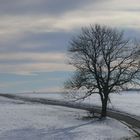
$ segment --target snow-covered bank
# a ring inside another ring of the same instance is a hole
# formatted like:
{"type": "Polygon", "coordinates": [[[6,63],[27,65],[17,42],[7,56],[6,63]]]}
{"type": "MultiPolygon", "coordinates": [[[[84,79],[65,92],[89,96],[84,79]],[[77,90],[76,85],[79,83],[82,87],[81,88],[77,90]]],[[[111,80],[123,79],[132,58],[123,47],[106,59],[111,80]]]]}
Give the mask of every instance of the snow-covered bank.
{"type": "Polygon", "coordinates": [[[45,105],[35,104],[26,104],[25,105],[23,101],[17,101],[0,97],[0,113],[1,111],[0,120],[0,140],[92,140],[104,140],[108,139],[113,140],[117,140],[123,138],[129,137],[133,137],[134,133],[125,126],[116,120],[111,119],[103,120],[105,121],[100,121],[96,119],[92,120],[85,120],[81,119],[86,115],[86,112],[81,110],[72,109],[63,107],[45,105]]]}

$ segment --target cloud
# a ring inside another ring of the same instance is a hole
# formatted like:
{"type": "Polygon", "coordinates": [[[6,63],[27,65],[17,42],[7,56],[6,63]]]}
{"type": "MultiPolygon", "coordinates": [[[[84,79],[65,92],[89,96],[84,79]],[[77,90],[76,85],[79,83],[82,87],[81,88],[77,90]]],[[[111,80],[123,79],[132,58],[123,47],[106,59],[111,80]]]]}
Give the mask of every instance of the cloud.
{"type": "Polygon", "coordinates": [[[73,69],[72,67],[67,65],[66,62],[66,55],[63,53],[18,53],[14,52],[16,53],[1,53],[0,56],[0,73],[8,73],[23,74],[27,75],[28,74],[33,74],[39,72],[45,72],[62,71],[73,71],[73,69]]]}
{"type": "MultiPolygon", "coordinates": [[[[1,82],[5,77],[5,81],[14,81],[12,85],[12,82],[6,85],[6,83],[2,84],[1,85],[4,90],[15,91],[16,89],[20,91],[22,90],[43,89],[45,90],[46,84],[44,77],[46,78],[44,73],[48,73],[53,79],[62,72],[61,77],[65,76],[64,71],[68,73],[69,72],[73,71],[73,67],[67,65],[66,60],[66,52],[69,42],[73,35],[79,34],[79,30],[84,26],[89,26],[89,24],[93,24],[97,23],[113,27],[117,27],[119,29],[126,30],[125,35],[129,37],[140,37],[140,17],[139,19],[140,11],[140,1],[136,0],[115,0],[48,0],[1,0],[0,5],[0,68],[1,82]],[[31,84],[27,83],[31,80],[31,77],[37,77],[37,84],[33,78],[31,84]],[[16,81],[28,81],[26,82],[16,86],[16,81]],[[49,73],[54,73],[52,75],[49,73]]],[[[48,78],[49,82],[47,84],[47,89],[53,90],[56,87],[60,87],[53,81],[48,78]]]]}
{"type": "Polygon", "coordinates": [[[140,3],[136,0],[133,1],[133,3],[129,0],[111,0],[105,1],[99,0],[101,1],[93,0],[95,1],[87,0],[89,1],[81,0],[72,1],[64,0],[58,0],[54,1],[50,0],[43,0],[39,1],[35,0],[31,0],[30,2],[26,0],[22,1],[13,0],[9,1],[5,1],[1,2],[0,9],[0,11],[7,9],[4,13],[0,15],[1,20],[0,27],[0,35],[1,37],[6,36],[11,36],[11,34],[17,34],[17,36],[26,32],[40,33],[45,32],[47,33],[60,31],[71,31],[82,26],[89,24],[96,23],[100,23],[109,25],[120,26],[120,25],[124,27],[127,26],[135,26],[140,27],[139,24],[139,15],[140,3]],[[44,9],[47,11],[40,11],[40,14],[29,13],[25,14],[20,13],[20,10],[23,9],[23,13],[28,11],[26,8],[29,8],[29,11],[35,10],[33,11],[39,11],[36,9],[40,9],[40,10],[44,9]],[[12,12],[14,10],[10,10],[10,9],[15,9],[15,13],[13,15],[12,12]],[[53,13],[56,16],[52,16],[53,13]],[[8,13],[8,10],[11,12],[8,13]],[[56,14],[61,13],[58,15],[56,14]]]}
{"type": "Polygon", "coordinates": [[[15,52],[11,53],[13,52],[9,52],[5,53],[0,53],[0,63],[2,64],[6,63],[4,64],[20,64],[24,63],[22,64],[27,63],[27,64],[36,63],[65,63],[65,61],[67,58],[66,54],[64,53],[56,53],[58,52],[54,53],[56,52],[50,53],[52,52],[46,53],[40,53],[24,52],[25,53],[21,52],[19,53],[15,52]]]}
{"type": "Polygon", "coordinates": [[[27,32],[23,34],[11,35],[11,36],[7,38],[7,37],[3,40],[2,41],[3,37],[0,38],[0,52],[4,52],[2,53],[9,52],[42,52],[46,52],[46,53],[51,51],[55,52],[57,51],[61,52],[65,52],[68,46],[69,40],[71,39],[72,35],[72,33],[70,32],[66,32],[58,31],[60,32],[55,32],[47,33],[43,32],[37,33],[27,32]]]}
{"type": "Polygon", "coordinates": [[[11,15],[9,16],[16,15],[23,15],[21,16],[28,15],[48,15],[57,17],[64,14],[65,13],[67,13],[71,11],[80,10],[84,10],[84,8],[86,13],[87,11],[87,10],[102,11],[114,11],[112,10],[121,11],[139,11],[140,3],[138,0],[133,0],[133,3],[132,0],[105,0],[107,1],[101,0],[59,0],[54,0],[56,1],[48,0],[26,0],[22,1],[16,0],[4,0],[0,2],[0,15],[11,15]]]}
{"type": "Polygon", "coordinates": [[[27,0],[22,1],[16,0],[5,0],[0,3],[0,13],[2,14],[13,15],[17,15],[34,14],[44,14],[55,15],[60,15],[67,12],[72,10],[82,8],[80,7],[85,7],[86,5],[90,5],[92,3],[96,4],[97,2],[98,4],[98,0],[75,0],[54,0],[56,1],[48,0],[29,0],[31,1],[27,0]]]}
{"type": "Polygon", "coordinates": [[[66,71],[73,71],[73,68],[72,67],[62,63],[56,64],[58,63],[33,63],[31,64],[1,64],[0,67],[0,73],[10,73],[17,74],[26,75],[30,75],[34,74],[33,75],[40,72],[51,72],[66,71]]]}
{"type": "Polygon", "coordinates": [[[80,27],[90,25],[88,24],[93,24],[98,23],[115,27],[127,28],[129,27],[139,29],[140,27],[139,22],[140,24],[139,13],[140,12],[135,12],[125,11],[107,10],[102,9],[100,10],[96,10],[91,8],[90,10],[86,11],[86,12],[81,10],[73,11],[70,12],[65,14],[61,19],[61,22],[56,22],[55,27],[60,29],[62,28],[66,30],[68,30],[75,29],[80,27]]]}

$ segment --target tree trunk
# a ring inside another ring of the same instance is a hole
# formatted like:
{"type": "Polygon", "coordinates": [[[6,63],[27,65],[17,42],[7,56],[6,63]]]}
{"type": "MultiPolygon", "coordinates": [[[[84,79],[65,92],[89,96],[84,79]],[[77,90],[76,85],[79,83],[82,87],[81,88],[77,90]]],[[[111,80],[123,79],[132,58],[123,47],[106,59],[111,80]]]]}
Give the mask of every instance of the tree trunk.
{"type": "Polygon", "coordinates": [[[105,118],[107,115],[107,104],[108,98],[107,97],[102,100],[102,105],[101,118],[105,118]]]}

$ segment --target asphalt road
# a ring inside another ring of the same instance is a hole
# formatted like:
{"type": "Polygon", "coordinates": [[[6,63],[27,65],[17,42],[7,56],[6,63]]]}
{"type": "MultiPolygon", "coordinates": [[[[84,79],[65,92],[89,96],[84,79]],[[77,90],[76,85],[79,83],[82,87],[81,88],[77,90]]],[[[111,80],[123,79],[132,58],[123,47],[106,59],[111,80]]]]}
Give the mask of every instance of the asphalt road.
{"type": "MultiPolygon", "coordinates": [[[[86,110],[92,112],[99,113],[99,115],[101,111],[101,107],[92,105],[91,104],[81,103],[72,102],[56,100],[52,99],[37,98],[25,97],[19,95],[7,94],[0,94],[0,96],[8,98],[17,100],[21,100],[27,102],[46,104],[53,105],[62,106],[72,108],[86,110]]],[[[140,135],[140,117],[116,110],[108,109],[107,112],[107,116],[118,120],[124,123],[130,127],[134,130],[140,135]]]]}

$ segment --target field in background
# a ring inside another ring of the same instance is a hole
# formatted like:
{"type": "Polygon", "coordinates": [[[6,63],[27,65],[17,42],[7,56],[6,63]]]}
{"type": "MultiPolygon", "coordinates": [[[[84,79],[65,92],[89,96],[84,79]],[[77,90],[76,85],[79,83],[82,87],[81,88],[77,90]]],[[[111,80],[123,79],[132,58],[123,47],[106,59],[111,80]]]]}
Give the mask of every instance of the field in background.
{"type": "MultiPolygon", "coordinates": [[[[120,110],[125,112],[128,113],[135,115],[140,116],[140,91],[125,91],[118,94],[112,94],[110,95],[111,103],[109,103],[109,108],[120,110]]],[[[19,95],[29,97],[43,98],[52,99],[53,99],[63,100],[68,101],[72,99],[68,98],[67,97],[64,93],[23,93],[21,94],[17,94],[19,95]]],[[[101,106],[101,104],[99,95],[95,94],[95,95],[88,97],[84,102],[91,104],[97,105],[101,106]]]]}

